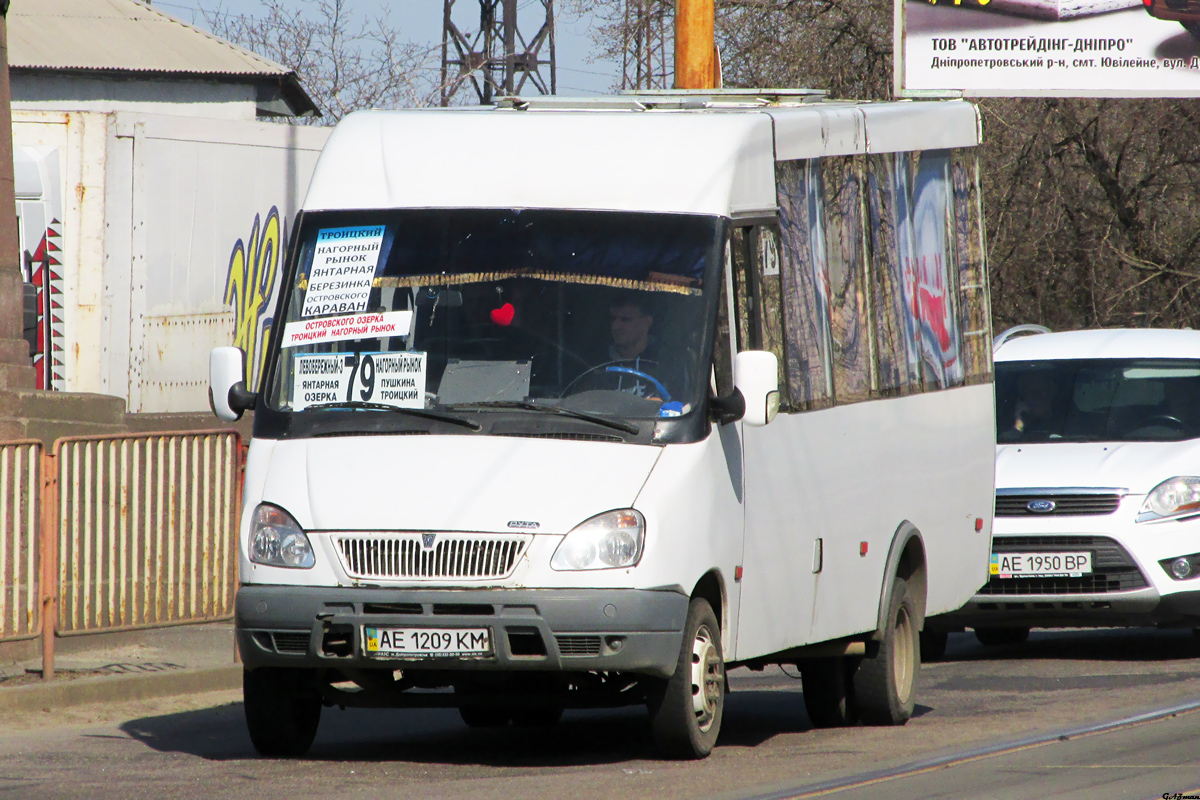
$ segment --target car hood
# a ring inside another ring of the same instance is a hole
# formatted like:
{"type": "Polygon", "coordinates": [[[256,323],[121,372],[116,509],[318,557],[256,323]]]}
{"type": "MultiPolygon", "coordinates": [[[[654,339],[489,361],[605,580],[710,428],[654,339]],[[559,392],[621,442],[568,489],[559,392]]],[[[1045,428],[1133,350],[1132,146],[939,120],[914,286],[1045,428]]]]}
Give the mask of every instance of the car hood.
{"type": "Polygon", "coordinates": [[[272,450],[262,499],[288,510],[305,530],[424,530],[503,531],[517,529],[540,533],[564,533],[596,513],[631,506],[662,450],[654,446],[509,437],[459,436],[353,436],[279,442],[272,450]]]}
{"type": "Polygon", "coordinates": [[[996,475],[996,489],[1017,488],[1123,488],[1134,494],[1145,494],[1163,480],[1179,475],[1200,476],[1200,439],[1181,442],[1076,443],[1013,444],[997,446],[996,475]]]}

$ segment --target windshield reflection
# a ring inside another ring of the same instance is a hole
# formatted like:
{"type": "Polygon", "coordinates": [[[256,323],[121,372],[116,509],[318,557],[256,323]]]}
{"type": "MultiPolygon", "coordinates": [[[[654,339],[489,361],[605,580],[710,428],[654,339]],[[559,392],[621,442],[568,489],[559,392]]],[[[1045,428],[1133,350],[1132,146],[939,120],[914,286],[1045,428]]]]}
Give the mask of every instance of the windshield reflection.
{"type": "Polygon", "coordinates": [[[706,386],[706,286],[713,285],[723,227],[718,219],[685,215],[507,210],[404,211],[312,214],[305,222],[296,281],[282,325],[280,357],[267,400],[273,409],[319,413],[317,406],[368,409],[371,404],[410,409],[459,408],[536,411],[550,405],[577,412],[629,418],[677,417],[699,406],[706,386]]]}

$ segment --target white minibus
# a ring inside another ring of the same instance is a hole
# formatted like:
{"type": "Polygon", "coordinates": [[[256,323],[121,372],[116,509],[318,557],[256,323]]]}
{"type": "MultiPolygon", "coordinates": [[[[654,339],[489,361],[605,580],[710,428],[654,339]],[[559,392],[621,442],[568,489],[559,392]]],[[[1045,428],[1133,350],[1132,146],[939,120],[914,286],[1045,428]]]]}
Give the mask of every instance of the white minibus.
{"type": "Polygon", "coordinates": [[[600,100],[511,99],[491,108],[359,112],[340,122],[322,153],[292,236],[260,388],[247,389],[245,355],[232,347],[214,350],[210,366],[214,408],[224,420],[254,410],[241,522],[236,627],[244,671],[245,712],[253,744],[263,754],[301,756],[314,740],[322,707],[451,707],[471,726],[554,725],[565,709],[645,705],[656,745],[670,757],[704,757],[717,741],[731,668],[796,665],[813,725],[903,724],[913,712],[923,619],[959,607],[987,580],[993,498],[994,424],[989,319],[977,165],[979,117],[969,102],[832,102],[810,92],[733,92],[624,95],[600,100]]]}

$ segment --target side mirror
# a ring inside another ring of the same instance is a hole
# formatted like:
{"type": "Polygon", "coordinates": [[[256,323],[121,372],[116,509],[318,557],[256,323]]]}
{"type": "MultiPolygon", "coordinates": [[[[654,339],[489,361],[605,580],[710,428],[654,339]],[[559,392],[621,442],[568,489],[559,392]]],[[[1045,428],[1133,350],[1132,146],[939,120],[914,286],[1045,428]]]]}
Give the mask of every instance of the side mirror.
{"type": "Polygon", "coordinates": [[[778,412],[780,399],[778,380],[778,360],[775,354],[767,351],[744,351],[736,354],[734,361],[734,385],[744,398],[745,406],[744,422],[749,425],[762,426],[773,420],[778,412]]]}
{"type": "Polygon", "coordinates": [[[212,350],[210,356],[210,402],[216,416],[225,421],[232,422],[240,419],[243,411],[253,408],[257,400],[257,394],[246,390],[244,381],[245,353],[238,347],[217,347],[212,350]]]}

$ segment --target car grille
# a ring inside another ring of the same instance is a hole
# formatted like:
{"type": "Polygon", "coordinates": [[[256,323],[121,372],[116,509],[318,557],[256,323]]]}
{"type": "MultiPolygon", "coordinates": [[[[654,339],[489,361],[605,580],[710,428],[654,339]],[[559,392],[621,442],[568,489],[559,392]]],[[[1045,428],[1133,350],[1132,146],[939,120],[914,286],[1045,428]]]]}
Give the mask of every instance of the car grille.
{"type": "Polygon", "coordinates": [[[977,594],[984,595],[1049,595],[1100,594],[1140,589],[1146,587],[1148,583],[1127,551],[1111,537],[1076,535],[1072,536],[998,536],[993,538],[992,553],[1028,552],[1055,552],[1085,550],[1092,552],[1092,573],[1078,577],[1011,578],[1006,580],[993,576],[977,594]]]}
{"type": "Polygon", "coordinates": [[[564,657],[594,656],[600,654],[600,637],[584,635],[559,635],[555,637],[560,654],[564,657]]]}
{"type": "Polygon", "coordinates": [[[1065,494],[1011,494],[997,495],[995,515],[999,517],[1052,516],[1098,516],[1112,514],[1120,504],[1121,496],[1115,493],[1097,494],[1065,494]],[[1053,510],[1048,512],[1036,512],[1028,510],[1027,505],[1033,500],[1049,500],[1054,502],[1055,506],[1053,510]]]}
{"type": "Polygon", "coordinates": [[[333,537],[345,571],[350,577],[407,580],[488,579],[505,577],[512,571],[532,539],[532,535],[504,535],[461,533],[438,533],[430,547],[423,544],[423,534],[414,532],[357,536],[341,535],[333,537]]]}

